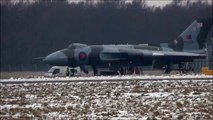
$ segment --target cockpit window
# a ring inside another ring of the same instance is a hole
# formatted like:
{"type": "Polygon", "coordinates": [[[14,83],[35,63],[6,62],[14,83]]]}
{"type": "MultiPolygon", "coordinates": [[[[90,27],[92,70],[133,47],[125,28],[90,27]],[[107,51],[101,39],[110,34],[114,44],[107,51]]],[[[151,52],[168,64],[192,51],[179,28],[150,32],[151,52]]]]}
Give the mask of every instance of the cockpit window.
{"type": "Polygon", "coordinates": [[[69,49],[73,49],[85,47],[88,45],[85,44],[77,43],[73,43],[68,46],[69,49]]]}

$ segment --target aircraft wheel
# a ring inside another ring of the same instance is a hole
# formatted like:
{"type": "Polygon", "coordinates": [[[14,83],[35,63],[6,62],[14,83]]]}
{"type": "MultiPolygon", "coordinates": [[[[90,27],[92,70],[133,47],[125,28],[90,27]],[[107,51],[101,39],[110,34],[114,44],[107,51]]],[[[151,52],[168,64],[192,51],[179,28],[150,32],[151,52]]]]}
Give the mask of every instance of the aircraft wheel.
{"type": "Polygon", "coordinates": [[[171,72],[171,68],[170,64],[167,64],[165,67],[165,72],[163,73],[169,74],[171,72]]]}
{"type": "Polygon", "coordinates": [[[185,73],[189,73],[187,72],[193,71],[193,64],[188,62],[187,62],[183,64],[183,68],[182,72],[185,73]]]}
{"type": "Polygon", "coordinates": [[[133,67],[129,67],[128,72],[128,73],[132,75],[134,72],[134,68],[133,67]]]}
{"type": "Polygon", "coordinates": [[[124,68],[120,68],[120,69],[119,71],[122,76],[123,74],[124,76],[125,72],[124,68]]]}
{"type": "Polygon", "coordinates": [[[140,74],[140,71],[138,67],[135,67],[135,74],[140,74]]]}
{"type": "Polygon", "coordinates": [[[98,75],[98,71],[96,67],[94,66],[92,66],[93,70],[94,76],[98,75]]]}

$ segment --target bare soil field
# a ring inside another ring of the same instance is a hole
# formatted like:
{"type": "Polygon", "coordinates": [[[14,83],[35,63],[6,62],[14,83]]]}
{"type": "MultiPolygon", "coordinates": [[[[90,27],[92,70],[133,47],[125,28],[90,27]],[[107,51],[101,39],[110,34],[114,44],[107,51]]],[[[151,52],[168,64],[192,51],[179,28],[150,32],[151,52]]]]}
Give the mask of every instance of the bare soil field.
{"type": "Polygon", "coordinates": [[[112,82],[100,82],[96,83],[90,82],[66,83],[47,83],[13,84],[1,84],[0,113],[0,118],[3,119],[139,119],[144,120],[179,119],[196,120],[200,119],[205,120],[209,120],[213,119],[213,80],[202,80],[170,81],[167,80],[163,81],[134,81],[112,82]]]}

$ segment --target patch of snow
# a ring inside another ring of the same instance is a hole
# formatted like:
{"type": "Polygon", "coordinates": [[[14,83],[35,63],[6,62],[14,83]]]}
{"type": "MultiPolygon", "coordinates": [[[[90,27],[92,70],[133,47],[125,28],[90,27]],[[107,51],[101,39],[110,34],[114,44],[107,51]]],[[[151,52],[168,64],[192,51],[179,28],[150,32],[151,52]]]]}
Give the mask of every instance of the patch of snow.
{"type": "Polygon", "coordinates": [[[170,95],[171,95],[171,93],[165,92],[154,92],[152,93],[146,93],[143,95],[148,96],[153,98],[157,97],[156,98],[162,97],[166,97],[170,95]]]}
{"type": "Polygon", "coordinates": [[[28,94],[27,95],[26,93],[25,98],[32,99],[36,99],[38,97],[36,95],[28,94]]]}
{"type": "Polygon", "coordinates": [[[5,109],[6,108],[7,109],[16,108],[20,105],[16,104],[13,104],[15,105],[1,105],[0,109],[1,107],[1,109],[5,109]]]}
{"type": "Polygon", "coordinates": [[[124,93],[123,97],[138,96],[141,96],[141,93],[124,93]]]}
{"type": "Polygon", "coordinates": [[[43,104],[35,103],[33,104],[27,105],[26,104],[24,108],[43,108],[42,105],[43,104]]]}

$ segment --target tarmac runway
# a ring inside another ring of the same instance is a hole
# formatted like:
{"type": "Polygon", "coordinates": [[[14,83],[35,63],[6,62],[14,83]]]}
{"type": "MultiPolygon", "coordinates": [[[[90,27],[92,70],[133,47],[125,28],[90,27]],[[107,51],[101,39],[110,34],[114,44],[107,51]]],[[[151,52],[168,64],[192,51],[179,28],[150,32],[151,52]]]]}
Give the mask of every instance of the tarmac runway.
{"type": "Polygon", "coordinates": [[[27,78],[19,78],[15,79],[11,78],[12,79],[2,79],[0,82],[2,84],[15,84],[32,83],[56,83],[61,82],[59,83],[66,82],[106,82],[104,81],[108,82],[125,81],[163,81],[170,80],[168,81],[177,80],[213,80],[213,76],[199,75],[164,75],[160,76],[152,75],[144,75],[136,76],[130,75],[132,76],[100,76],[82,77],[59,77],[49,78],[45,77],[27,78]]]}

